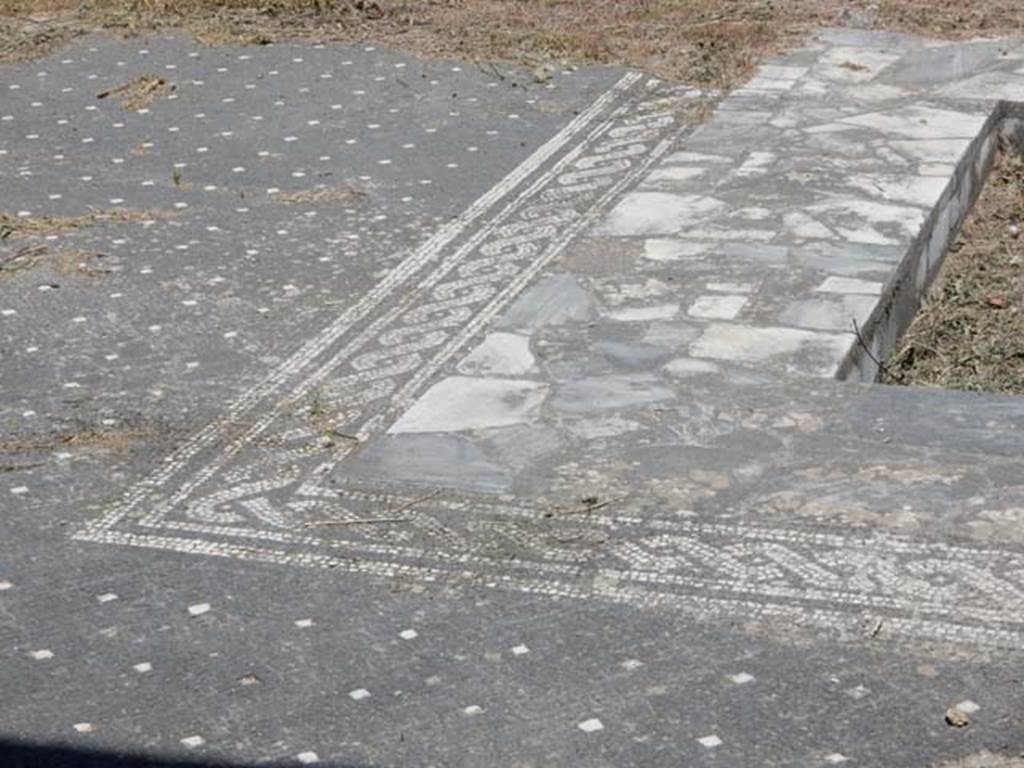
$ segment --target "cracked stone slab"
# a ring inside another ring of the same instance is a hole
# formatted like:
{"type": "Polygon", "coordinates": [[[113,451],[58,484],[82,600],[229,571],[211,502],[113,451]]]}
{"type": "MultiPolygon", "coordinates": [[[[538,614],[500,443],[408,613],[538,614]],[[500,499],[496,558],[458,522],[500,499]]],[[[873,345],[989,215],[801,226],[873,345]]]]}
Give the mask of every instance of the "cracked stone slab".
{"type": "Polygon", "coordinates": [[[450,377],[441,381],[425,392],[409,410],[388,430],[389,434],[433,432],[456,432],[514,425],[528,422],[543,402],[547,393],[547,384],[525,380],[463,377],[450,377]]]}
{"type": "Polygon", "coordinates": [[[495,332],[487,335],[484,339],[458,366],[460,372],[467,375],[483,375],[518,376],[536,371],[535,359],[530,349],[528,336],[510,333],[495,332]]]}

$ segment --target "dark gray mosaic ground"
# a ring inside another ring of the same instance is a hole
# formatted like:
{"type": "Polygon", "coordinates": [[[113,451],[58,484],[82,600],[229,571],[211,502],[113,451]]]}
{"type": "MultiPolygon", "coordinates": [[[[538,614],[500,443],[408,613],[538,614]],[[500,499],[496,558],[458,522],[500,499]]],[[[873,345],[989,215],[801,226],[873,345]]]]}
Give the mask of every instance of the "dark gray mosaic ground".
{"type": "MultiPolygon", "coordinates": [[[[699,766],[932,765],[986,750],[1012,755],[1024,749],[1019,648],[979,640],[989,628],[1017,634],[1024,619],[1001,581],[989,603],[961,586],[956,553],[949,554],[949,590],[935,577],[919,613],[865,608],[834,622],[767,616],[754,596],[748,615],[610,599],[600,582],[607,566],[584,559],[553,595],[493,587],[503,573],[536,567],[530,545],[473,553],[509,564],[437,579],[302,567],[300,547],[292,564],[250,562],[245,558],[109,545],[72,540],[186,439],[371,289],[414,248],[470,205],[620,79],[618,70],[559,73],[549,85],[467,64],[418,61],[379,50],[297,46],[207,50],[178,39],[122,43],[94,38],[40,62],[0,72],[0,209],[52,216],[121,206],[173,211],[152,223],[99,224],[44,243],[101,252],[113,271],[91,276],[49,260],[0,279],[0,740],[247,764],[699,766]],[[140,115],[94,95],[137,74],[171,72],[177,96],[140,115]],[[282,204],[276,196],[317,186],[353,185],[366,193],[351,203],[282,204]],[[968,728],[949,728],[944,712],[961,701],[977,704],[968,728]],[[923,628],[934,603],[955,630],[946,641],[923,628]],[[1005,619],[974,620],[956,611],[957,588],[965,609],[1007,608],[1005,619]]],[[[860,537],[905,533],[926,544],[964,546],[974,558],[1019,556],[1023,405],[1012,399],[786,380],[728,364],[729,388],[716,377],[682,377],[669,390],[650,373],[666,363],[665,344],[595,318],[587,293],[564,282],[570,267],[607,277],[648,300],[621,254],[581,240],[570,246],[491,327],[535,333],[539,364],[556,391],[545,422],[475,430],[470,436],[377,434],[327,478],[340,486],[357,482],[404,498],[441,487],[446,499],[562,512],[590,494],[621,503],[600,511],[628,530],[627,516],[675,525],[681,508],[698,524],[774,525],[860,537]]],[[[589,524],[538,529],[577,554],[591,544],[589,524]]],[[[458,513],[429,499],[421,506],[463,536],[458,513]]],[[[466,372],[464,359],[429,380],[466,372]]],[[[685,331],[663,322],[662,338],[685,331]]]]}

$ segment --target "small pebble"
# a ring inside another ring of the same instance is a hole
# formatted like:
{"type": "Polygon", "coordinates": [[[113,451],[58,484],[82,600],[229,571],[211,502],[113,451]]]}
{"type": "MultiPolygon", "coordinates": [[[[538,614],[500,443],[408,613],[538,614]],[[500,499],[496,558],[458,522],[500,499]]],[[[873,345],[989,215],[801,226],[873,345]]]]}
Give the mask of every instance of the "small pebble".
{"type": "Polygon", "coordinates": [[[970,720],[967,714],[955,707],[951,707],[946,711],[945,718],[946,723],[952,727],[959,728],[967,727],[970,723],[970,720]]]}

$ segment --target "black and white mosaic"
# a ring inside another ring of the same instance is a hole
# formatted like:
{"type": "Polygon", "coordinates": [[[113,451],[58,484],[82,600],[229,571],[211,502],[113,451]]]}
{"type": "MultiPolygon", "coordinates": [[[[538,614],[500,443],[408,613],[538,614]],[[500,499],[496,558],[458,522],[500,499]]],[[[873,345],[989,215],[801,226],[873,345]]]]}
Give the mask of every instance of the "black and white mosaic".
{"type": "Polygon", "coordinates": [[[901,286],[927,280],[939,248],[976,191],[998,134],[1015,133],[1024,51],[1019,42],[942,44],[883,34],[829,30],[722,98],[619,69],[560,70],[545,84],[516,69],[408,58],[373,46],[201,47],[183,38],[85,39],[48,59],[3,70],[0,79],[0,357],[0,690],[0,750],[24,744],[173,754],[184,759],[352,765],[927,765],[1022,746],[1014,725],[1023,699],[1015,670],[1024,633],[1024,408],[1015,399],[839,383],[835,374],[871,377],[854,359],[857,332],[885,341],[881,316],[901,286]],[[166,81],[149,105],[124,106],[109,91],[143,76],[166,81]],[[952,710],[972,725],[954,730],[943,719],[952,710]]]}

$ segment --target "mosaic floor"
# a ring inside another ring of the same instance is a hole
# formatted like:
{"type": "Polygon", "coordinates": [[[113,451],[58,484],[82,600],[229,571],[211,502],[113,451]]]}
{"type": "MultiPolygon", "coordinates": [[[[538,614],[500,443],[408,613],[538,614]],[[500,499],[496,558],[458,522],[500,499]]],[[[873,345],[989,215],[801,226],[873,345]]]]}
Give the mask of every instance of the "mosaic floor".
{"type": "Polygon", "coordinates": [[[1017,399],[836,381],[872,377],[871,364],[930,275],[981,184],[998,140],[1015,138],[1024,90],[1024,42],[942,44],[885,34],[827,30],[724,97],[609,68],[561,72],[545,85],[518,71],[414,59],[371,47],[200,48],[186,39],[84,40],[46,60],[0,71],[0,210],[11,213],[0,247],[0,520],[0,686],[0,751],[26,745],[264,763],[354,765],[941,765],[985,751],[1014,756],[1021,750],[1019,655],[1024,637],[1024,407],[1017,399]],[[149,105],[127,107],[102,94],[143,75],[168,84],[149,105]],[[947,724],[951,707],[969,726],[947,724]]]}

